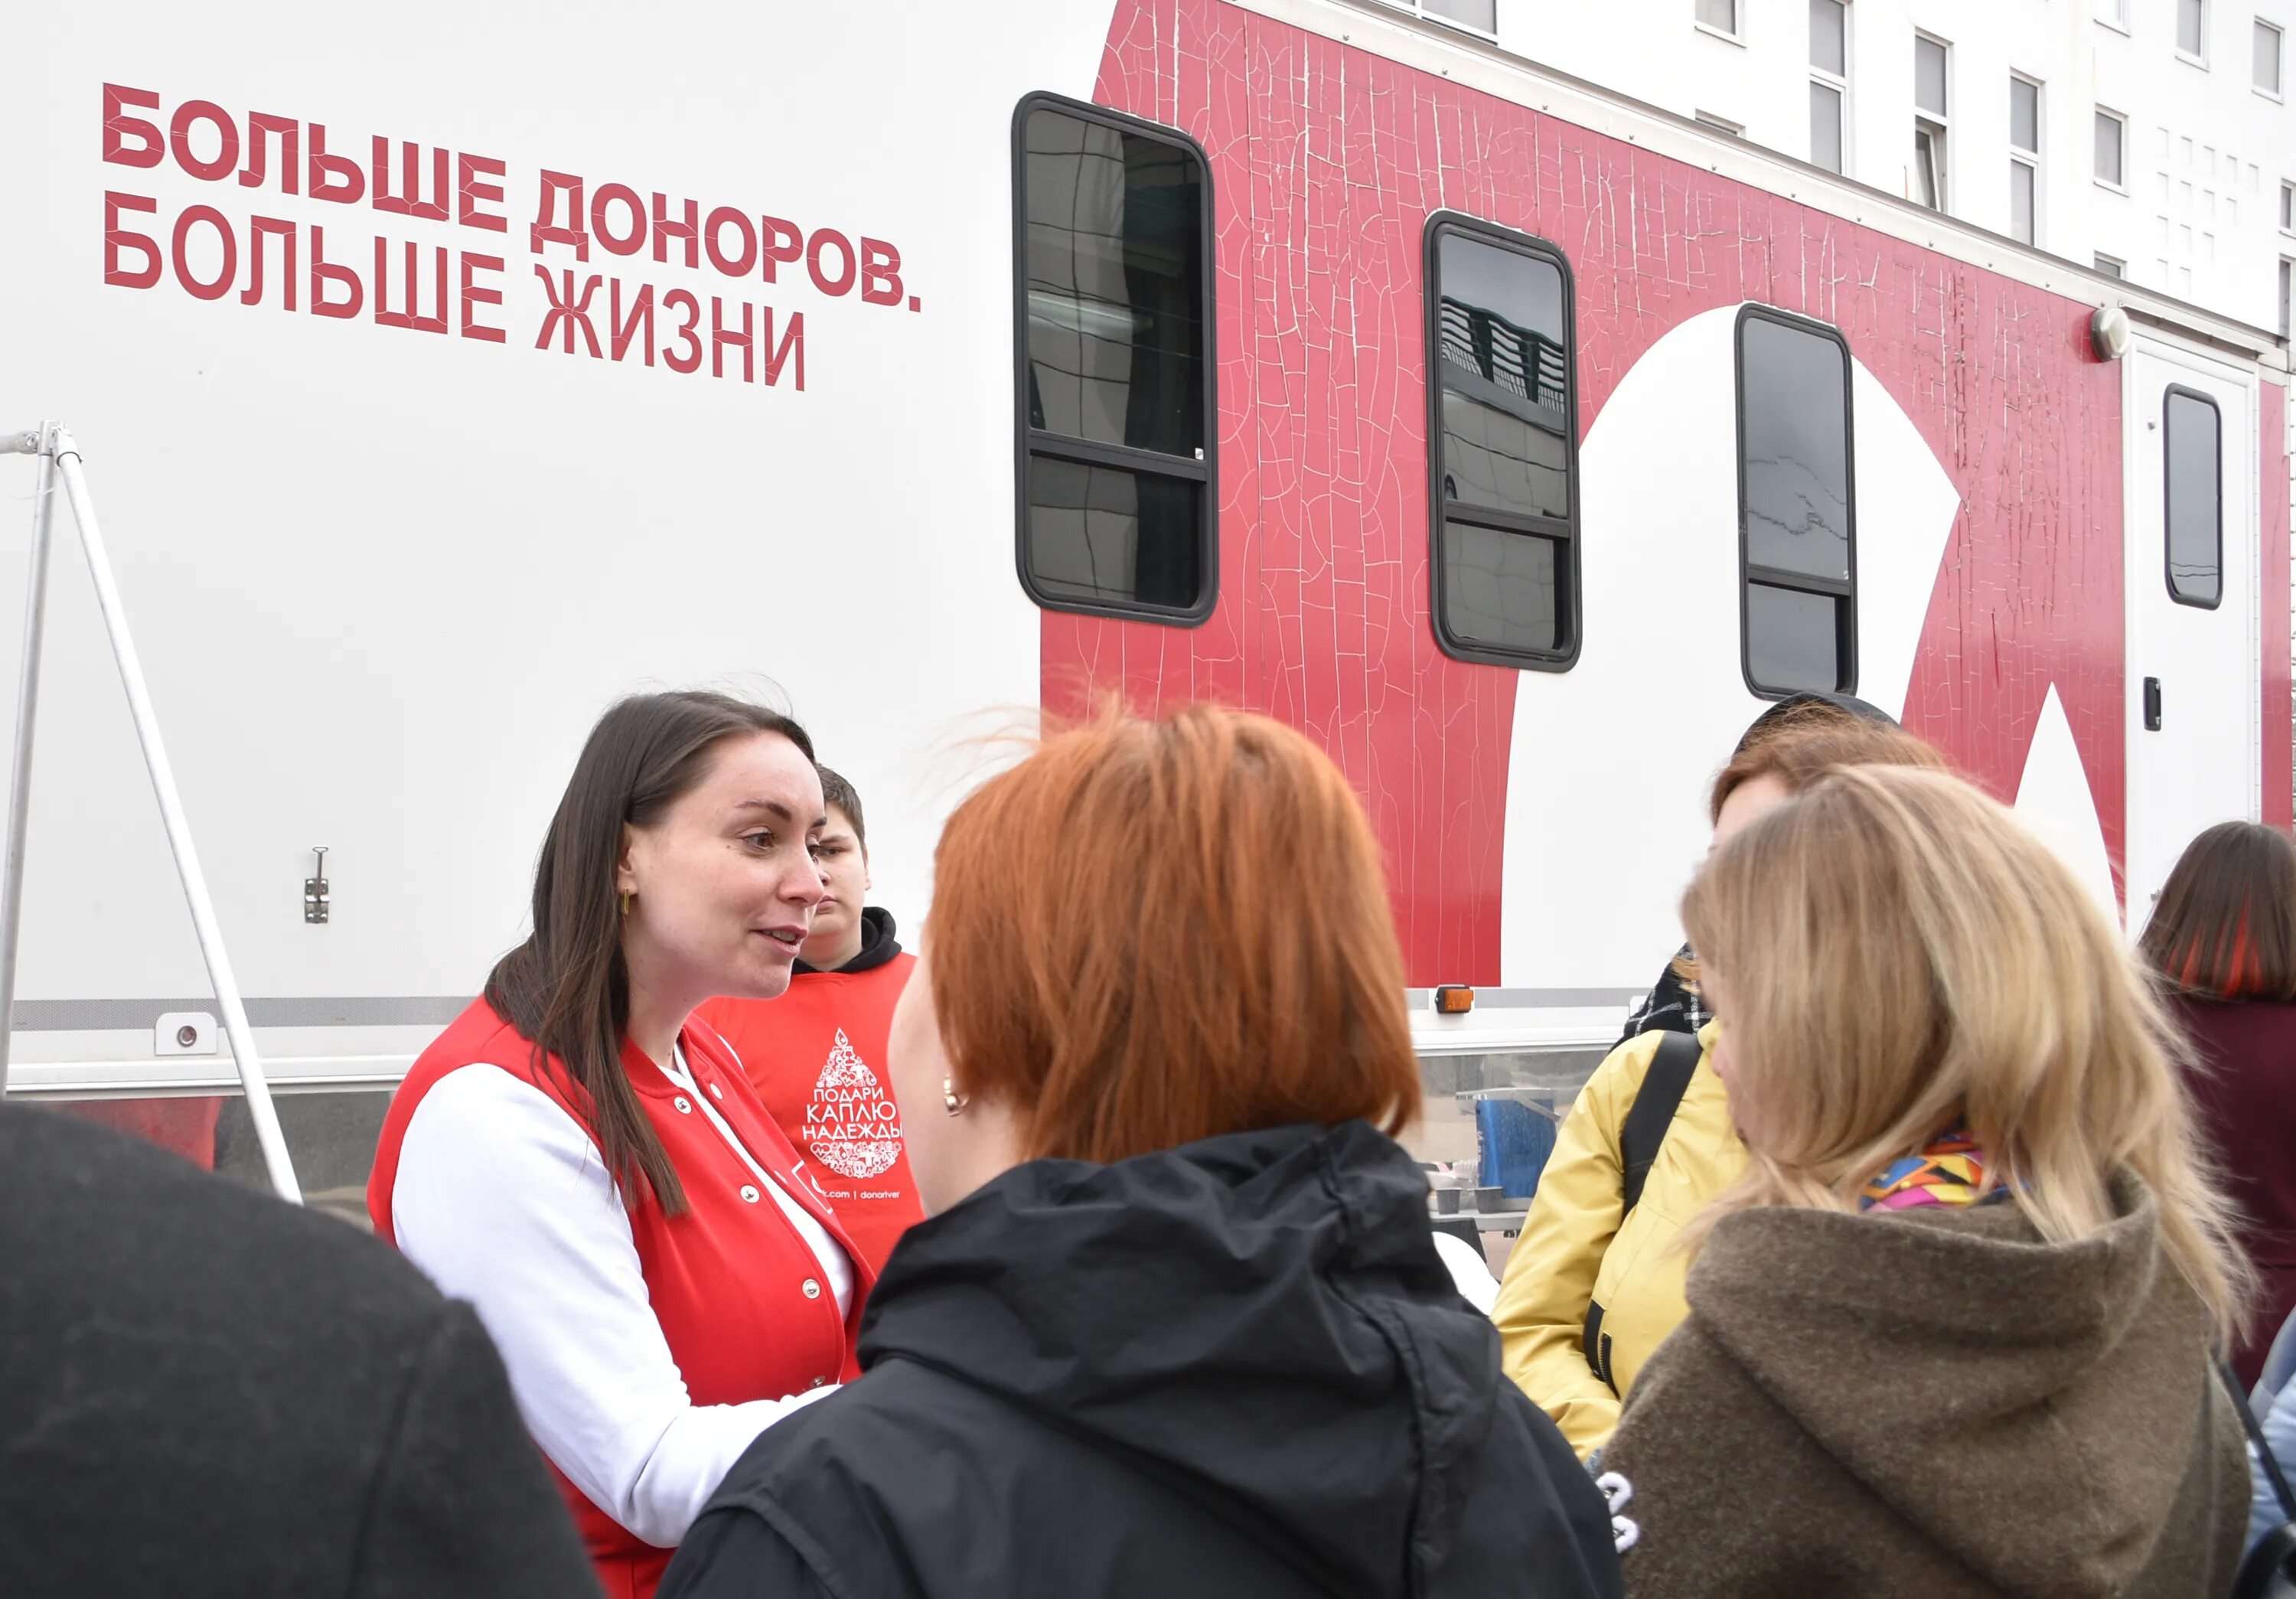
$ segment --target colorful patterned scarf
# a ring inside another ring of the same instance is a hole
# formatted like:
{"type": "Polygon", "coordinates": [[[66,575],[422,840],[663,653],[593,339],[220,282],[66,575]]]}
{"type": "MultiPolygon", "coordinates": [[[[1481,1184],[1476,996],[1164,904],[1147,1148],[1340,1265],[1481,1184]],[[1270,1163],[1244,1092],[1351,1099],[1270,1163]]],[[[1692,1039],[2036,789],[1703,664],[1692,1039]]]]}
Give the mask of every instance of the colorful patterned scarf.
{"type": "Polygon", "coordinates": [[[1928,1205],[1963,1206],[2007,1198],[2006,1187],[1998,1187],[1980,1201],[1978,1191],[1984,1178],[1988,1158],[1964,1123],[1958,1122],[1937,1136],[1918,1154],[1895,1160],[1865,1185],[1860,1195],[1860,1210],[1902,1210],[1928,1205]]]}

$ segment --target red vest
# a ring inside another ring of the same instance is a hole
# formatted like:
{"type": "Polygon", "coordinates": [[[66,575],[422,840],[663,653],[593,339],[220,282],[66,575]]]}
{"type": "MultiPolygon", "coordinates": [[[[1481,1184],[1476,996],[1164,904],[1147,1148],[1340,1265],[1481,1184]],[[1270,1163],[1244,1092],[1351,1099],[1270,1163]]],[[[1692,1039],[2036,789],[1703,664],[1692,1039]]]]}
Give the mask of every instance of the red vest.
{"type": "Polygon", "coordinates": [[[923,1218],[885,1063],[890,1017],[916,959],[903,952],[880,966],[861,972],[800,972],[781,997],[769,1001],[719,997],[705,1003],[697,1013],[732,1046],[765,1108],[798,1151],[810,1160],[818,1186],[874,1271],[880,1271],[903,1231],[923,1218]]]}
{"type": "MultiPolygon", "coordinates": [[[[764,1168],[854,1257],[856,1279],[850,1314],[840,1320],[832,1294],[807,1298],[800,1286],[820,1274],[816,1258],[769,1195],[752,1202],[755,1177],[703,1115],[675,1108],[680,1093],[663,1072],[626,1042],[624,1066],[684,1185],[689,1210],[673,1219],[649,1195],[629,1218],[652,1308],[695,1405],[711,1406],[779,1398],[859,1375],[851,1349],[873,1271],[848,1240],[807,1172],[710,1029],[690,1021],[680,1038],[694,1081],[764,1168]]],[[[395,1242],[390,1207],[403,1140],[414,1113],[430,1087],[455,1070],[483,1062],[535,1083],[581,1124],[580,1096],[554,1055],[535,1070],[533,1046],[480,1000],[473,1003],[414,1062],[387,1113],[368,1188],[369,1210],[378,1234],[395,1242]]],[[[650,1599],[673,1553],[638,1539],[575,1488],[553,1465],[610,1599],[650,1599]]]]}

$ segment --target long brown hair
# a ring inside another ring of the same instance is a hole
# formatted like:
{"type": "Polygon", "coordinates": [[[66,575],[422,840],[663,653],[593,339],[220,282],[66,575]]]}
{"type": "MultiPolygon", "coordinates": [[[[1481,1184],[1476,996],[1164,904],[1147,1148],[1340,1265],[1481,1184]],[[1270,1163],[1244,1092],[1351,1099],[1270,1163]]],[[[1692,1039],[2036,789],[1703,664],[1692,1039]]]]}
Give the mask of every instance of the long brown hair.
{"type": "Polygon", "coordinates": [[[1836,713],[1835,719],[1810,721],[1788,726],[1760,740],[1743,744],[1714,780],[1710,797],[1710,820],[1718,823],[1724,805],[1734,791],[1764,776],[1775,778],[1789,794],[1801,793],[1833,767],[1850,766],[1901,766],[1944,769],[1947,763],[1933,746],[1890,724],[1847,719],[1845,713],[1836,713]]]}
{"type": "Polygon", "coordinates": [[[2233,820],[2206,829],[2191,843],[2168,877],[2139,945],[2144,958],[2177,990],[2214,999],[2296,1001],[2296,841],[2276,828],[2233,820]]]}
{"type": "MultiPolygon", "coordinates": [[[[1710,822],[1718,824],[1725,802],[1740,788],[1764,776],[1776,780],[1789,795],[1801,793],[1834,768],[1853,766],[1899,766],[1944,770],[1948,764],[1933,746],[1883,718],[1859,717],[1826,700],[1813,697],[1806,701],[1787,701],[1793,712],[1766,731],[1759,721],[1741,742],[1731,761],[1715,777],[1710,793],[1710,822]]],[[[1678,955],[1671,965],[1677,980],[1695,991],[1699,974],[1696,955],[1678,955]]]]}
{"type": "Polygon", "coordinates": [[[925,936],[940,1027],[958,1086],[1015,1108],[1026,1127],[1027,1154],[1109,1162],[1225,1133],[1363,1118],[1396,1135],[1417,1115],[1422,1093],[1404,1000],[1403,969],[1376,846],[1357,800],[1330,758],[1302,735],[1265,717],[1199,705],[1152,723],[1110,709],[1088,724],[1046,739],[1028,759],[979,788],[950,817],[937,850],[935,896],[925,936]]]}
{"type": "Polygon", "coordinates": [[[648,827],[702,779],[716,745],[734,735],[772,732],[788,739],[812,759],[812,742],[799,723],[777,712],[717,693],[685,691],[627,697],[606,711],[586,740],[545,836],[533,888],[531,936],[496,963],[485,988],[487,1003],[536,1047],[537,1070],[544,1054],[557,1057],[576,1092],[605,1167],[632,1209],[650,1192],[667,1215],[687,1209],[681,1181],[621,1065],[628,1016],[628,984],[615,882],[625,826],[648,827]]]}
{"type": "Polygon", "coordinates": [[[1754,1205],[1856,1210],[1859,1187],[1891,1160],[1915,1152],[1945,1124],[1960,1118],[1994,1158],[1985,1185],[2005,1186],[2043,1238],[2060,1242],[2092,1234],[2112,1218],[2109,1180],[2124,1165],[2145,1179],[2157,1202],[2164,1252],[2225,1330],[2235,1324],[2251,1275],[2229,1242],[2231,1211],[2214,1185],[2174,1062],[2178,1037],[2117,931],[2063,864],[1998,803],[1947,773],[1884,767],[1842,767],[1749,827],[1708,861],[1684,900],[1683,919],[1702,957],[1727,980],[1731,1105],[1750,1152],[1746,1174],[1685,1231],[1693,1245],[1722,1213],[1754,1205]]]}

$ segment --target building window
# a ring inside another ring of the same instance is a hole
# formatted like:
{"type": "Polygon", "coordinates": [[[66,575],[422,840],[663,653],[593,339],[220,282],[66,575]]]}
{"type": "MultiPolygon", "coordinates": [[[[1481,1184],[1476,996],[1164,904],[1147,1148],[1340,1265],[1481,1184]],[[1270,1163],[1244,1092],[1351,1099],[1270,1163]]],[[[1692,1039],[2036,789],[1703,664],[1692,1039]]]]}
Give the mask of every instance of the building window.
{"type": "Polygon", "coordinates": [[[2096,181],[2117,190],[2125,190],[2126,121],[2120,114],[2099,108],[2095,116],[2094,175],[2096,181]]]}
{"type": "Polygon", "coordinates": [[[1488,37],[1496,37],[1496,0],[1386,0],[1387,4],[1407,12],[1475,32],[1488,37]]]}
{"type": "Polygon", "coordinates": [[[1848,89],[1848,7],[1844,0],[1809,0],[1810,120],[1811,124],[1810,162],[1834,173],[1846,173],[1846,103],[1848,89]]]}
{"type": "Polygon", "coordinates": [[[2280,185],[2279,226],[2284,232],[2296,233],[2296,182],[2284,182],[2280,185]]]}
{"type": "Polygon", "coordinates": [[[2037,210],[2039,200],[2040,116],[2041,85],[2013,73],[2010,82],[2010,235],[2029,246],[2038,242],[2037,210]]]}
{"type": "Polygon", "coordinates": [[[2216,404],[2209,396],[2173,384],[2165,392],[2163,406],[2166,577],[2170,595],[2178,603],[2212,609],[2219,603],[2221,594],[2221,418],[2216,404]]]}
{"type": "Polygon", "coordinates": [[[1739,0],[1695,0],[1695,20],[1700,27],[1734,39],[1739,36],[1739,0]]]}
{"type": "Polygon", "coordinates": [[[2127,0],[2096,0],[2095,8],[2096,20],[2123,32],[2128,31],[2127,0]]]}
{"type": "Polygon", "coordinates": [[[1193,625],[1210,614],[1216,592],[1215,446],[1218,409],[1213,348],[1212,196],[1207,159],[1191,139],[1171,129],[1046,94],[1023,99],[1015,115],[1018,382],[1018,565],[1024,588],[1043,607],[1193,625]]]}
{"type": "Polygon", "coordinates": [[[2258,18],[2253,23],[2253,82],[2257,90],[2275,98],[2281,97],[2283,91],[2283,29],[2273,24],[2258,18]]]}
{"type": "Polygon", "coordinates": [[[1949,49],[1946,43],[1919,35],[1915,41],[1915,68],[1914,166],[1910,187],[1911,198],[1933,209],[1944,210],[1948,204],[1947,129],[1948,102],[1949,49]]]}
{"type": "Polygon", "coordinates": [[[1736,327],[1742,667],[1747,685],[1758,694],[1778,695],[1802,690],[1851,691],[1857,680],[1855,501],[1851,445],[1850,361],[1847,345],[1835,329],[1769,308],[1749,306],[1741,311],[1736,327]]]}
{"type": "Polygon", "coordinates": [[[2205,67],[2207,30],[2206,0],[2177,0],[2177,46],[2178,53],[2205,67]]]}
{"type": "Polygon", "coordinates": [[[2296,310],[2296,262],[2284,258],[2278,262],[2278,332],[2284,340],[2292,336],[2292,312],[2296,310]]]}
{"type": "Polygon", "coordinates": [[[1743,138],[1744,125],[1710,112],[1700,111],[1694,113],[1694,119],[1700,124],[1714,131],[1734,138],[1743,138]]]}
{"type": "Polygon", "coordinates": [[[2095,269],[2100,273],[2117,279],[2126,279],[2126,262],[2100,253],[2094,257],[2095,269]]]}
{"type": "Polygon", "coordinates": [[[1572,280],[1562,251],[1540,241],[1450,213],[1438,213],[1428,225],[1426,266],[1428,316],[1432,617],[1439,645],[1459,659],[1544,670],[1567,670],[1579,652],[1579,604],[1572,280]]]}

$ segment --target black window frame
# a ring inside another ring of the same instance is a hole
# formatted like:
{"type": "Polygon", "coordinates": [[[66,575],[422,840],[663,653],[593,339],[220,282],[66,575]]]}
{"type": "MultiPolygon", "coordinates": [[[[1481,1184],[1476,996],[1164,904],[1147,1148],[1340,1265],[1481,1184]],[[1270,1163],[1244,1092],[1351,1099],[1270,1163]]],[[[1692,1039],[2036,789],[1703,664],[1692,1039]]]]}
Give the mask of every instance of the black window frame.
{"type": "Polygon", "coordinates": [[[2161,529],[2161,555],[2164,586],[2173,603],[2194,609],[2214,611],[2222,606],[2224,592],[2224,454],[2225,427],[2222,408],[2214,395],[2173,381],[2164,387],[2161,403],[2162,521],[2161,529]],[[2217,576],[2216,598],[2206,600],[2186,597],[2178,592],[2172,560],[2172,433],[2170,401],[2179,396],[2205,405],[2215,419],[2215,570],[2217,576]]]}
{"type": "Polygon", "coordinates": [[[1457,211],[1439,209],[1429,216],[1423,233],[1423,302],[1427,418],[1426,454],[1430,515],[1427,529],[1432,630],[1442,653],[1465,662],[1553,673],[1567,672],[1574,667],[1583,648],[1582,558],[1576,284],[1569,257],[1559,244],[1457,211]],[[1444,490],[1439,247],[1442,238],[1454,234],[1551,265],[1561,275],[1563,348],[1567,372],[1565,400],[1567,515],[1560,521],[1460,504],[1456,515],[1444,490]],[[1559,652],[1516,651],[1457,640],[1447,622],[1443,539],[1447,522],[1453,521],[1515,535],[1545,537],[1556,546],[1558,600],[1567,596],[1568,647],[1559,652]]]}
{"type": "Polygon", "coordinates": [[[1217,243],[1213,166],[1201,144],[1180,129],[1053,93],[1037,90],[1018,101],[1012,122],[1013,241],[1015,463],[1015,564],[1021,590],[1042,610],[1193,628],[1206,623],[1217,608],[1219,586],[1218,445],[1220,425],[1218,387],[1217,243]],[[1188,153],[1201,167],[1200,202],[1203,440],[1200,461],[1032,428],[1029,403],[1030,372],[1029,326],[1027,132],[1029,117],[1038,111],[1053,111],[1082,121],[1166,143],[1188,153]],[[1038,455],[1076,464],[1112,468],[1198,484],[1198,556],[1201,578],[1199,599],[1185,608],[1084,600],[1044,593],[1035,579],[1029,557],[1030,464],[1038,455]]]}
{"type": "Polygon", "coordinates": [[[1856,367],[1847,340],[1838,327],[1771,306],[1751,303],[1741,307],[1733,327],[1734,451],[1737,495],[1739,630],[1742,677],[1749,691],[1760,699],[1776,701],[1810,691],[1802,687],[1768,687],[1755,681],[1751,660],[1751,589],[1752,585],[1825,595],[1836,599],[1837,693],[1855,694],[1859,676],[1857,578],[1857,513],[1854,382],[1856,367]],[[1747,420],[1743,328],[1758,319],[1823,338],[1837,346],[1843,365],[1844,475],[1847,513],[1848,578],[1845,583],[1751,563],[1750,557],[1746,466],[1747,420]]]}

